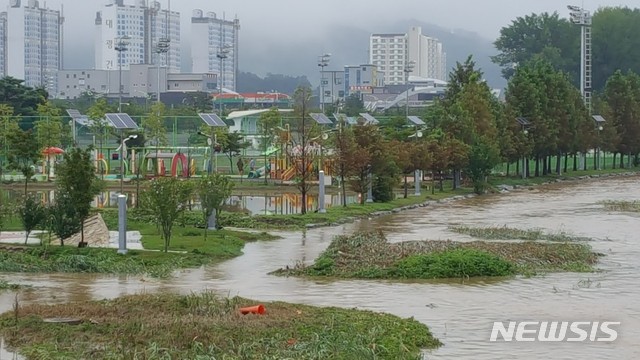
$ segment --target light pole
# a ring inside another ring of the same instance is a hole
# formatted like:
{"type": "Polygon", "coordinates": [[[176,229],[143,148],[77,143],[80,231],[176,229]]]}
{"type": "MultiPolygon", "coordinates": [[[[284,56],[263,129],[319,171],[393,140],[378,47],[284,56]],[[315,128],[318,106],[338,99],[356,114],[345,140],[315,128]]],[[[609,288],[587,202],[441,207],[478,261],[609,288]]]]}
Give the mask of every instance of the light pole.
{"type": "Polygon", "coordinates": [[[228,56],[233,46],[229,44],[224,44],[219,47],[217,55],[216,55],[219,60],[220,58],[220,76],[219,83],[220,81],[219,90],[219,97],[221,101],[220,106],[220,117],[223,117],[222,102],[222,97],[224,84],[225,60],[228,56]]]}
{"type": "Polygon", "coordinates": [[[129,41],[130,37],[126,35],[125,36],[117,37],[115,42],[115,46],[114,48],[118,53],[119,80],[119,89],[118,93],[119,95],[118,108],[118,112],[121,113],[122,111],[122,95],[123,91],[122,86],[122,66],[123,62],[122,53],[128,50],[129,41]]]}
{"type": "Polygon", "coordinates": [[[415,61],[411,60],[412,61],[408,61],[405,65],[404,71],[406,75],[407,92],[406,101],[406,117],[410,116],[409,115],[409,94],[410,90],[409,83],[409,75],[414,69],[415,65],[415,61]]]}
{"type": "Polygon", "coordinates": [[[160,74],[161,62],[161,54],[165,54],[169,51],[170,43],[170,39],[166,38],[161,38],[156,45],[155,51],[157,54],[157,103],[161,102],[160,98],[161,94],[160,85],[161,78],[160,74]]]}
{"type": "Polygon", "coordinates": [[[600,133],[603,129],[603,127],[604,126],[600,125],[598,127],[598,143],[596,156],[597,162],[597,170],[601,170],[601,160],[600,162],[601,156],[601,151],[600,147],[601,141],[601,137],[600,133]]]}
{"type": "Polygon", "coordinates": [[[214,171],[214,161],[215,163],[215,172],[217,172],[217,156],[215,156],[215,148],[217,141],[217,134],[213,133],[214,134],[210,136],[200,131],[198,131],[198,135],[199,135],[203,136],[208,138],[207,139],[211,149],[210,160],[208,172],[211,175],[214,171]]]}
{"type": "Polygon", "coordinates": [[[120,192],[122,195],[123,191],[123,182],[125,174],[124,165],[124,157],[126,153],[126,143],[128,140],[135,139],[139,136],[137,135],[131,135],[122,140],[120,148],[120,170],[121,174],[120,181],[120,192]]]}
{"type": "Polygon", "coordinates": [[[324,115],[324,81],[325,83],[324,76],[324,68],[329,65],[331,55],[330,53],[326,53],[322,55],[320,55],[318,61],[318,65],[321,69],[321,93],[319,98],[320,100],[321,111],[324,115]]]}
{"type": "MultiPolygon", "coordinates": [[[[522,176],[522,179],[526,179],[527,177],[526,160],[526,156],[523,156],[522,176]]],[[[525,125],[521,125],[523,126],[523,133],[525,136],[525,138],[528,134],[528,130],[525,127],[525,125]]]]}
{"type": "Polygon", "coordinates": [[[369,165],[367,167],[368,174],[367,175],[368,183],[368,187],[366,203],[371,203],[373,202],[372,187],[372,180],[373,182],[372,175],[371,171],[373,166],[369,165]]]}

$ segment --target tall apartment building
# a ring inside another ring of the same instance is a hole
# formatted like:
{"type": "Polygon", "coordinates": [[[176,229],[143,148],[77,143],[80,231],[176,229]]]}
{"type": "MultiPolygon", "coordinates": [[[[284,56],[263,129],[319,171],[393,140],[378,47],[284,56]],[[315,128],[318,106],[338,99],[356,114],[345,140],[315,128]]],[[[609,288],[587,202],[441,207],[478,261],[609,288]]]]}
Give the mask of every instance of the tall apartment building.
{"type": "Polygon", "coordinates": [[[57,92],[56,83],[57,73],[62,65],[62,28],[64,20],[60,11],[41,8],[37,0],[22,1],[18,0],[12,0],[7,10],[0,15],[0,43],[2,50],[0,50],[0,66],[4,75],[11,76],[25,81],[25,85],[33,87],[43,87],[49,92],[53,94],[57,92]]]}
{"type": "Polygon", "coordinates": [[[168,67],[170,72],[179,72],[181,67],[180,44],[180,13],[161,8],[161,4],[157,1],[139,0],[133,5],[126,5],[123,0],[112,0],[109,4],[105,5],[101,11],[97,12],[95,20],[96,31],[95,40],[95,69],[104,70],[114,70],[120,67],[120,53],[115,49],[119,38],[128,36],[126,50],[121,52],[123,70],[129,69],[130,64],[159,64],[163,67],[168,67]],[[170,43],[168,52],[160,55],[156,52],[157,45],[161,39],[168,39],[170,43]]]}
{"type": "Polygon", "coordinates": [[[7,44],[7,12],[0,12],[0,77],[4,77],[7,72],[6,66],[7,44]]]}
{"type": "Polygon", "coordinates": [[[446,54],[443,49],[442,43],[436,39],[423,35],[420,27],[416,26],[411,28],[407,34],[371,34],[370,39],[370,62],[378,66],[378,70],[384,74],[384,84],[393,85],[406,84],[408,75],[441,80],[446,80],[446,54]],[[413,60],[415,64],[413,71],[409,74],[405,73],[406,64],[413,60]]]}
{"type": "Polygon", "coordinates": [[[215,73],[220,75],[218,77],[222,88],[235,91],[238,68],[238,48],[239,42],[238,37],[240,28],[240,24],[238,19],[231,20],[219,19],[215,13],[210,12],[205,15],[202,10],[197,9],[193,11],[191,23],[191,45],[192,71],[195,73],[215,73]]]}

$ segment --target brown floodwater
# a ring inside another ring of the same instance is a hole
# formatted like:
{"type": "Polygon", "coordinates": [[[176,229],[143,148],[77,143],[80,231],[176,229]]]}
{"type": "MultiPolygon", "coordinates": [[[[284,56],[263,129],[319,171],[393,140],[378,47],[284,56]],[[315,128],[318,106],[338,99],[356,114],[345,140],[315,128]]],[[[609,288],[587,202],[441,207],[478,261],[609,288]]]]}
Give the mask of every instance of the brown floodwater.
{"type": "MultiPolygon", "coordinates": [[[[314,229],[305,233],[281,232],[281,240],[248,244],[242,256],[215,266],[185,271],[170,280],[158,280],[140,277],[111,277],[80,275],[0,275],[0,279],[32,285],[37,289],[19,293],[20,303],[55,303],[107,298],[143,292],[170,291],[184,293],[209,289],[223,293],[268,301],[277,300],[314,305],[365,309],[412,317],[426,324],[445,345],[439,349],[424,353],[427,359],[640,359],[640,284],[640,239],[640,215],[603,211],[597,202],[603,200],[640,200],[637,178],[592,181],[574,185],[551,186],[467,200],[380,217],[338,227],[314,229]],[[270,276],[266,272],[300,261],[310,263],[328,245],[334,235],[361,230],[379,229],[386,233],[390,241],[453,239],[467,241],[472,238],[447,231],[450,226],[459,224],[474,226],[506,226],[522,228],[540,228],[550,232],[562,231],[594,238],[590,243],[596,251],[605,254],[598,265],[598,273],[555,273],[531,278],[481,279],[462,283],[458,280],[398,282],[384,281],[322,281],[270,276]],[[610,343],[584,342],[489,342],[493,321],[621,321],[617,341],[610,343]]],[[[9,311],[14,301],[14,293],[5,292],[0,295],[0,312],[9,311]]],[[[0,359],[11,359],[14,355],[0,349],[0,359]]]]}

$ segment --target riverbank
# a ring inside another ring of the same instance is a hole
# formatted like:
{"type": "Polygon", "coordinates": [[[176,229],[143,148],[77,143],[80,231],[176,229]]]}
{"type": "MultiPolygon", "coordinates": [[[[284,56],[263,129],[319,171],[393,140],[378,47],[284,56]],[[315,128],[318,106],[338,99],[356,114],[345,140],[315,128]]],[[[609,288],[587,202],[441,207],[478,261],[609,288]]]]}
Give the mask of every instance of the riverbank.
{"type": "Polygon", "coordinates": [[[176,226],[168,253],[162,252],[164,243],[153,224],[134,224],[143,234],[142,242],[146,250],[129,250],[126,255],[118,255],[115,249],[99,248],[80,248],[69,246],[31,246],[0,244],[0,272],[13,273],[85,273],[127,275],[144,275],[163,278],[171,276],[174,271],[187,268],[193,268],[226,260],[241,255],[245,243],[262,240],[273,240],[274,236],[264,233],[255,233],[224,230],[209,232],[207,240],[204,239],[203,230],[176,226]]]}
{"type": "Polygon", "coordinates": [[[413,319],[402,319],[396,316],[352,309],[316,307],[278,302],[261,303],[243,298],[222,298],[209,292],[184,296],[170,294],[129,296],[107,301],[95,301],[54,305],[27,305],[0,316],[0,333],[11,347],[15,348],[28,359],[35,359],[45,353],[48,358],[99,359],[128,358],[158,358],[191,359],[200,358],[291,359],[333,358],[338,359],[419,359],[421,349],[432,349],[441,345],[425,325],[413,319]],[[240,315],[239,308],[263,303],[266,310],[265,314],[240,315]],[[66,318],[77,319],[78,325],[59,324],[43,322],[48,318],[66,318]]]}
{"type": "Polygon", "coordinates": [[[591,251],[590,247],[582,243],[561,243],[529,241],[523,242],[488,242],[484,241],[458,242],[448,240],[430,241],[413,241],[394,243],[389,243],[382,233],[358,233],[353,235],[344,235],[336,236],[327,249],[310,265],[299,263],[292,268],[287,267],[270,273],[275,275],[341,278],[380,279],[424,279],[485,277],[523,275],[527,276],[550,272],[589,272],[593,271],[599,255],[591,251]]]}

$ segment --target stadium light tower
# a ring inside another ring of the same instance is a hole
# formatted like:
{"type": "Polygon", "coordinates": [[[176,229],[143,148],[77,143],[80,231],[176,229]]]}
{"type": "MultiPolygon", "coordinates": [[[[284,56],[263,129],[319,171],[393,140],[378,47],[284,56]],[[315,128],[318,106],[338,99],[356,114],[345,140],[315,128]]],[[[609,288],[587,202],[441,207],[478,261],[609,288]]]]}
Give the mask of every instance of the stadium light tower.
{"type": "Polygon", "coordinates": [[[591,34],[592,16],[590,11],[578,6],[568,5],[567,7],[570,12],[570,19],[571,23],[581,26],[581,61],[580,82],[581,92],[586,106],[590,115],[592,110],[591,105],[592,73],[592,38],[591,34]]]}

